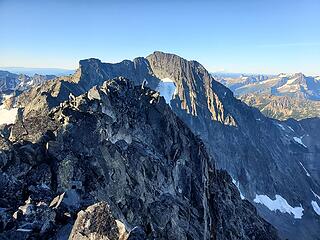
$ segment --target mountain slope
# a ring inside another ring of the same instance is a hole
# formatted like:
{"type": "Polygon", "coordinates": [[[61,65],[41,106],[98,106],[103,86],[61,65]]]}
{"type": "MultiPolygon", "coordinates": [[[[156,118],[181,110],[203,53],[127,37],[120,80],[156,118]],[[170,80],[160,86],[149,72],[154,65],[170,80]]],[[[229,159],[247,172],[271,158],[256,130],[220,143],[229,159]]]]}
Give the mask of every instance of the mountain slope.
{"type": "MultiPolygon", "coordinates": [[[[276,226],[282,236],[291,239],[316,239],[320,235],[319,216],[312,203],[320,204],[314,193],[320,195],[319,183],[312,172],[309,177],[301,164],[301,156],[306,156],[310,159],[316,159],[316,154],[309,145],[304,146],[304,139],[300,141],[301,135],[297,132],[288,133],[290,125],[265,117],[256,109],[250,107],[234,97],[232,92],[214,79],[198,62],[186,60],[176,55],[156,52],[145,58],[138,58],[131,61],[126,60],[116,64],[103,63],[96,59],[89,59],[80,61],[80,67],[73,76],[61,78],[47,83],[21,95],[17,100],[17,107],[24,107],[23,116],[29,119],[41,112],[44,116],[54,107],[58,106],[63,101],[74,98],[96,85],[102,84],[104,80],[120,75],[128,78],[138,85],[148,86],[153,89],[164,89],[163,96],[173,92],[172,99],[168,102],[173,110],[190,128],[195,134],[199,135],[206,145],[210,154],[215,158],[217,167],[228,171],[241,192],[242,196],[258,207],[259,213],[276,226]]],[[[28,125],[20,122],[20,127],[17,132],[22,134],[18,138],[25,138],[24,132],[35,131],[33,141],[40,137],[36,133],[40,126],[28,125]]]]}
{"type": "Polygon", "coordinates": [[[12,103],[12,99],[11,98],[19,95],[20,93],[29,89],[33,86],[38,85],[42,83],[51,79],[53,79],[57,76],[51,75],[43,75],[35,74],[31,77],[27,75],[22,74],[18,75],[7,71],[1,71],[0,69],[0,105],[3,104],[7,107],[11,107],[12,103]]]}
{"type": "Polygon", "coordinates": [[[237,78],[223,78],[217,79],[222,82],[227,86],[234,91],[235,95],[240,96],[245,94],[254,93],[260,93],[271,94],[275,96],[287,96],[303,98],[311,100],[320,100],[320,80],[316,77],[308,77],[301,73],[294,74],[281,74],[274,76],[255,75],[249,76],[242,75],[241,77],[237,78]]]}
{"type": "Polygon", "coordinates": [[[249,105],[257,108],[266,116],[277,119],[281,120],[285,120],[289,118],[293,118],[298,120],[315,117],[320,117],[320,101],[314,101],[310,100],[286,96],[275,96],[263,94],[259,94],[247,94],[240,97],[240,99],[249,105]]]}
{"type": "Polygon", "coordinates": [[[301,163],[304,167],[306,173],[307,173],[319,183],[320,183],[320,163],[319,159],[320,155],[320,137],[319,139],[320,131],[320,118],[312,118],[308,119],[304,119],[300,121],[295,121],[297,120],[291,119],[285,121],[286,125],[288,126],[290,131],[285,134],[293,136],[294,140],[306,147],[309,151],[301,152],[296,152],[301,163]]]}
{"type": "Polygon", "coordinates": [[[43,75],[35,74],[31,77],[27,75],[23,74],[18,75],[7,71],[1,71],[0,69],[0,92],[14,91],[15,90],[23,91],[30,88],[31,85],[41,84],[43,82],[54,78],[57,76],[51,75],[43,75]]]}
{"type": "Polygon", "coordinates": [[[0,138],[1,156],[0,186],[2,221],[4,239],[14,234],[20,238],[50,238],[67,237],[72,228],[70,239],[101,239],[107,237],[111,239],[254,239],[278,239],[274,228],[257,215],[255,208],[247,201],[242,201],[236,187],[227,173],[215,169],[204,145],[171,110],[159,93],[142,86],[134,86],[130,81],[123,78],[117,78],[103,83],[101,87],[93,87],[88,92],[64,102],[45,113],[38,110],[37,105],[8,129],[11,133],[0,138]],[[144,237],[135,238],[137,234],[144,237]],[[26,134],[21,135],[24,129],[26,134]]]}
{"type": "Polygon", "coordinates": [[[256,107],[263,112],[266,116],[276,118],[280,120],[284,120],[290,118],[294,118],[298,120],[310,117],[319,117],[320,107],[320,82],[318,77],[308,77],[300,73],[295,74],[280,74],[276,76],[263,76],[259,75],[245,76],[244,75],[238,78],[218,78],[219,81],[230,88],[239,98],[251,106],[256,107]]]}

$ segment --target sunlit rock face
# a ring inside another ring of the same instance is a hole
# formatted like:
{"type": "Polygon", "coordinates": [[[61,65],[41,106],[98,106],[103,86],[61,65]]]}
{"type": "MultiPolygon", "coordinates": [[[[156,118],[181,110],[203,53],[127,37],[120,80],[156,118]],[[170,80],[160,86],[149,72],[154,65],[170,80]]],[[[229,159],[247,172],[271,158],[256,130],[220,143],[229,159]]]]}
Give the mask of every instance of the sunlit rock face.
{"type": "Polygon", "coordinates": [[[233,77],[223,76],[217,76],[217,80],[231,89],[237,97],[249,105],[257,108],[268,117],[284,120],[291,118],[298,120],[314,117],[320,117],[320,82],[318,77],[307,76],[301,73],[291,74],[282,74],[276,75],[245,75],[233,77]]]}

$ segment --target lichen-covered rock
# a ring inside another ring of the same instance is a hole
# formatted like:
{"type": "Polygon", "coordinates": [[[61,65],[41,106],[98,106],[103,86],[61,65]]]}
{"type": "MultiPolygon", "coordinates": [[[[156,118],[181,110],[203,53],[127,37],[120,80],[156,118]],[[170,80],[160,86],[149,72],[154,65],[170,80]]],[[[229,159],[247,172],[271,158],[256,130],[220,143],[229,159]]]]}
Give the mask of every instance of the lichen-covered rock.
{"type": "Polygon", "coordinates": [[[127,239],[127,234],[125,230],[124,225],[113,216],[111,211],[108,205],[104,202],[100,202],[89,207],[84,211],[80,211],[75,222],[71,233],[68,240],[123,240],[127,239]]]}

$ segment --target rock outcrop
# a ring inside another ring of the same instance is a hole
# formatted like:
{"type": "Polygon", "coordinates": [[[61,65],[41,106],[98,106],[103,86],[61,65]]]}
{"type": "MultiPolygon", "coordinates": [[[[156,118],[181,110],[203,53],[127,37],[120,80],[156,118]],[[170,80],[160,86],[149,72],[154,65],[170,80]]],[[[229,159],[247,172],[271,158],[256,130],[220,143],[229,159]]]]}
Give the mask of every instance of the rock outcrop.
{"type": "Polygon", "coordinates": [[[124,240],[128,238],[125,227],[122,223],[114,218],[107,203],[103,202],[98,203],[88,207],[85,211],[80,211],[75,222],[71,233],[69,237],[70,240],[102,240],[115,239],[124,240]]]}

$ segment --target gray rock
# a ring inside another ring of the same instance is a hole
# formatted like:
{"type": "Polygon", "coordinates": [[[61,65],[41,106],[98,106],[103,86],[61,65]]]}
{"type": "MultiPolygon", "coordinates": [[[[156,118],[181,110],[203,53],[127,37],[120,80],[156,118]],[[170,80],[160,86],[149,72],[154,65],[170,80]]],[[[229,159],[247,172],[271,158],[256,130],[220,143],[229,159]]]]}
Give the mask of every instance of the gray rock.
{"type": "Polygon", "coordinates": [[[128,236],[127,240],[143,240],[147,239],[146,233],[145,233],[144,229],[139,226],[137,226],[133,228],[130,232],[128,236]]]}
{"type": "Polygon", "coordinates": [[[113,216],[108,205],[104,202],[100,202],[89,207],[84,211],[80,211],[74,225],[68,240],[123,240],[127,239],[125,229],[120,227],[121,223],[117,220],[113,216]]]}
{"type": "Polygon", "coordinates": [[[80,197],[76,190],[77,189],[71,189],[59,195],[52,200],[49,206],[55,209],[64,208],[72,212],[73,211],[78,210],[80,207],[80,197]]]}

